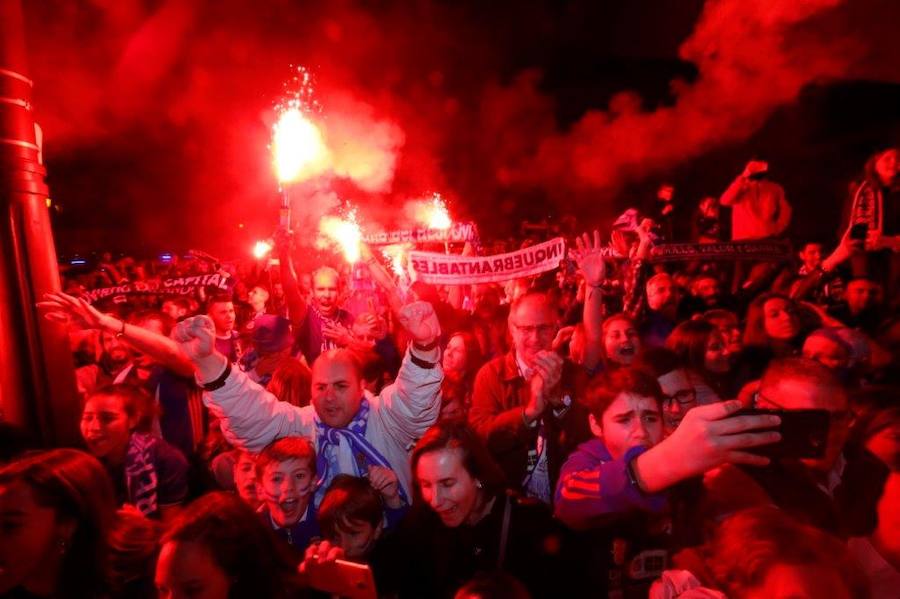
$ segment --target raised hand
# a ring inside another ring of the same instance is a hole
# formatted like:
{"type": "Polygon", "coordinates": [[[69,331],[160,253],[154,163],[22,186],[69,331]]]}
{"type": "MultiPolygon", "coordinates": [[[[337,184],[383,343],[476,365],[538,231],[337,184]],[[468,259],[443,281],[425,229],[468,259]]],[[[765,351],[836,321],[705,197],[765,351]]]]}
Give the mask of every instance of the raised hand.
{"type": "Polygon", "coordinates": [[[586,233],[580,237],[576,237],[576,247],[572,252],[574,258],[587,285],[595,287],[599,285],[605,280],[606,274],[606,267],[602,253],[602,248],[599,231],[594,230],[593,235],[593,239],[586,233]]]}
{"type": "Polygon", "coordinates": [[[562,373],[563,360],[556,352],[542,351],[536,354],[533,367],[533,375],[530,381],[530,396],[529,401],[525,408],[525,417],[530,422],[538,419],[548,404],[555,404],[559,399],[559,385],[562,373]]]}
{"type": "Polygon", "coordinates": [[[341,547],[333,545],[328,541],[322,541],[317,543],[313,543],[306,549],[303,562],[298,566],[298,571],[303,574],[307,574],[312,567],[334,561],[344,558],[344,552],[341,547]]]}
{"type": "Polygon", "coordinates": [[[95,329],[100,330],[109,325],[115,319],[100,312],[85,300],[62,292],[44,293],[44,300],[36,303],[38,307],[44,311],[45,318],[52,321],[66,323],[72,323],[84,329],[95,329]]]}
{"type": "Polygon", "coordinates": [[[657,492],[684,479],[700,475],[726,463],[745,464],[763,466],[769,463],[768,458],[746,451],[750,448],[779,441],[781,437],[777,431],[769,430],[779,425],[780,417],[772,415],[751,415],[733,416],[741,407],[741,402],[732,400],[697,407],[687,412],[679,426],[670,436],[638,458],[636,463],[638,475],[646,491],[657,492]]]}
{"type": "Polygon", "coordinates": [[[416,301],[402,307],[398,316],[400,322],[410,335],[416,344],[426,346],[432,344],[441,334],[440,324],[431,304],[423,301],[416,301]]]}
{"type": "Polygon", "coordinates": [[[324,323],[322,327],[322,333],[325,338],[333,341],[338,345],[342,347],[346,347],[352,344],[354,340],[353,336],[348,328],[338,323],[324,323]]]}
{"type": "Polygon", "coordinates": [[[371,465],[368,470],[368,479],[371,486],[382,495],[387,506],[391,508],[398,508],[402,506],[402,502],[399,491],[399,480],[395,472],[391,469],[386,467],[371,465]]]}
{"type": "Polygon", "coordinates": [[[172,332],[172,339],[177,342],[182,350],[195,364],[215,354],[215,326],[210,317],[203,315],[188,318],[178,323],[172,332]]]}

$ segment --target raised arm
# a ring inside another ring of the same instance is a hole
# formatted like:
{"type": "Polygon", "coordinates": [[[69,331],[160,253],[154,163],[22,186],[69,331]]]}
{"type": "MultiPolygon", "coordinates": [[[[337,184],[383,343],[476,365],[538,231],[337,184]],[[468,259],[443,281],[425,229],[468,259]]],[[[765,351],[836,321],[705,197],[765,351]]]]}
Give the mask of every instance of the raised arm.
{"type": "Polygon", "coordinates": [[[380,413],[392,435],[403,445],[414,442],[431,426],[436,422],[440,411],[440,389],[443,378],[438,341],[441,331],[437,317],[430,303],[419,301],[402,307],[399,316],[400,321],[412,339],[395,381],[381,392],[380,397],[382,408],[380,413]]]}
{"type": "Polygon", "coordinates": [[[593,239],[587,234],[583,234],[580,238],[576,238],[576,247],[573,251],[573,256],[585,281],[586,288],[585,293],[583,318],[586,341],[585,345],[584,368],[590,372],[598,366],[601,360],[603,307],[601,286],[606,277],[606,268],[601,251],[601,243],[599,231],[595,230],[593,234],[593,239]]]}
{"type": "Polygon", "coordinates": [[[369,268],[371,276],[376,283],[385,293],[392,310],[395,314],[399,314],[403,308],[403,303],[400,294],[400,292],[391,275],[378,261],[367,244],[363,242],[360,242],[361,256],[369,268]]]}
{"type": "Polygon", "coordinates": [[[45,310],[45,318],[61,322],[73,322],[84,328],[116,334],[137,350],[150,356],[163,366],[182,376],[190,376],[193,372],[193,364],[172,339],[135,325],[129,324],[113,316],[100,312],[85,300],[60,292],[45,294],[44,301],[39,302],[38,306],[45,310]]]}
{"type": "Polygon", "coordinates": [[[230,443],[255,454],[277,438],[288,436],[304,436],[313,437],[314,423],[312,406],[298,408],[285,402],[281,402],[238,369],[232,369],[226,357],[215,350],[215,328],[208,316],[196,316],[185,320],[178,324],[173,332],[173,339],[180,345],[182,352],[191,359],[197,381],[201,386],[213,383],[216,388],[204,393],[204,402],[213,414],[221,419],[223,432],[230,443]]]}
{"type": "Polygon", "coordinates": [[[291,257],[291,234],[282,228],[276,232],[275,239],[276,250],[279,260],[280,275],[289,318],[295,327],[300,327],[307,315],[308,306],[301,293],[291,257]]]}

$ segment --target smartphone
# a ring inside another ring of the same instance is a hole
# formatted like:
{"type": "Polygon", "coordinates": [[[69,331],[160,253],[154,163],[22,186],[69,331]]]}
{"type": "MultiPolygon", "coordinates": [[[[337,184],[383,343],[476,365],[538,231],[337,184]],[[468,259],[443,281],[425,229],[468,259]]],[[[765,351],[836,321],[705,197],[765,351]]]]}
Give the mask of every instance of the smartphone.
{"type": "Polygon", "coordinates": [[[377,599],[374,578],[371,570],[368,565],[342,560],[337,560],[321,564],[311,564],[307,570],[309,584],[314,589],[331,595],[353,599],[377,599]]]}
{"type": "Polygon", "coordinates": [[[868,231],[868,225],[865,223],[857,223],[851,226],[849,236],[851,240],[858,241],[865,241],[867,237],[868,231]]]}
{"type": "Polygon", "coordinates": [[[781,433],[781,440],[776,443],[750,448],[746,451],[772,458],[787,458],[798,459],[802,458],[817,459],[823,457],[827,446],[830,423],[830,413],[826,410],[807,409],[803,410],[784,410],[772,409],[744,408],[733,415],[778,415],[781,419],[781,425],[772,429],[781,433]]]}

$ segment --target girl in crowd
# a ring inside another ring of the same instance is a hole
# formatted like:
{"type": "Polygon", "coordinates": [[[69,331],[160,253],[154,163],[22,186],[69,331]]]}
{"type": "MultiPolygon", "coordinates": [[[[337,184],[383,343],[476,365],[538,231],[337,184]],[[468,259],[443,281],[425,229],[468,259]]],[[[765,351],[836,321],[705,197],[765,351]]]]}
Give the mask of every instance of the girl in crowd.
{"type": "Polygon", "coordinates": [[[104,567],[107,552],[106,539],[115,517],[115,501],[112,487],[102,465],[90,455],[73,449],[56,449],[24,457],[0,469],[0,596],[17,598],[43,597],[87,599],[104,596],[104,567]]]}
{"type": "Polygon", "coordinates": [[[666,347],[675,353],[678,358],[691,375],[692,385],[696,392],[698,406],[719,401],[723,398],[733,397],[737,391],[729,388],[729,376],[732,366],[730,352],[722,335],[715,326],[703,320],[691,320],[680,323],[672,332],[666,342],[666,347]]]}
{"type": "Polygon", "coordinates": [[[293,573],[294,566],[277,550],[272,536],[258,516],[237,497],[223,492],[215,492],[201,497],[188,506],[173,523],[163,537],[155,573],[155,582],[160,599],[171,599],[175,597],[191,597],[203,599],[248,599],[262,597],[277,599],[292,597],[296,594],[296,583],[293,573]]]}
{"type": "Polygon", "coordinates": [[[759,379],[769,362],[774,358],[783,358],[798,354],[802,346],[804,339],[798,307],[794,301],[783,295],[769,292],[760,295],[752,301],[748,308],[743,338],[744,350],[735,363],[733,380],[734,388],[739,389],[747,383],[759,379]]]}
{"type": "Polygon", "coordinates": [[[603,323],[602,328],[603,350],[602,357],[606,370],[610,370],[631,365],[641,349],[641,344],[638,332],[633,320],[624,314],[618,314],[607,318],[603,323]]]}
{"type": "Polygon", "coordinates": [[[131,504],[146,516],[166,520],[172,517],[188,494],[188,463],[180,452],[161,439],[153,436],[147,432],[150,426],[151,398],[141,391],[127,385],[113,385],[96,392],[88,397],[83,408],[80,429],[88,451],[100,460],[106,468],[113,482],[120,504],[131,504]]]}

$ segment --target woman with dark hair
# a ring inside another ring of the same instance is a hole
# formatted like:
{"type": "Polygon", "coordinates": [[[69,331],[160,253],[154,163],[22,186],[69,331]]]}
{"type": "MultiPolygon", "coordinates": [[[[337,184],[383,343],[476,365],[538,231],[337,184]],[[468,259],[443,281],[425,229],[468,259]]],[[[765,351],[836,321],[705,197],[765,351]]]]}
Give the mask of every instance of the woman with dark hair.
{"type": "Polygon", "coordinates": [[[865,239],[865,252],[852,258],[854,276],[875,277],[888,288],[897,281],[900,265],[897,255],[900,250],[900,179],[898,175],[898,148],[888,147],[875,152],[866,162],[863,179],[852,194],[848,226],[849,231],[865,239]]]}
{"type": "Polygon", "coordinates": [[[545,505],[535,501],[521,500],[508,491],[503,474],[476,433],[462,422],[440,422],[427,431],[414,448],[411,457],[417,500],[410,515],[402,524],[393,540],[396,544],[392,551],[391,578],[401,597],[452,597],[456,590],[480,572],[506,571],[521,580],[535,597],[567,596],[574,581],[567,573],[572,566],[562,528],[554,522],[545,505]]]}
{"type": "Polygon", "coordinates": [[[263,597],[274,599],[292,597],[295,592],[294,568],[277,549],[272,536],[254,512],[235,496],[222,492],[214,492],[199,498],[182,512],[162,538],[160,552],[156,567],[155,582],[160,599],[186,596],[207,599],[219,598],[236,599],[263,597]]]}
{"type": "Polygon", "coordinates": [[[115,499],[111,483],[102,465],[90,455],[74,449],[56,449],[28,455],[0,469],[0,595],[7,597],[23,597],[88,598],[105,596],[106,538],[115,517],[115,499]]]}
{"type": "Polygon", "coordinates": [[[80,426],[81,433],[89,452],[101,461],[110,475],[120,503],[133,505],[146,516],[165,520],[172,517],[188,494],[188,464],[181,452],[159,438],[149,434],[151,423],[152,398],[142,390],[128,385],[120,384],[106,387],[90,395],[84,405],[80,426]]]}
{"type": "Polygon", "coordinates": [[[786,358],[800,353],[805,337],[805,333],[819,327],[821,322],[813,315],[802,312],[796,302],[781,294],[768,292],[761,294],[752,301],[748,308],[743,338],[744,350],[736,360],[734,381],[735,389],[739,389],[746,383],[759,379],[770,361],[776,358],[786,358]]]}
{"type": "Polygon", "coordinates": [[[474,384],[475,375],[484,363],[480,345],[474,334],[468,331],[458,331],[450,335],[444,350],[442,364],[446,378],[462,382],[471,389],[474,384]]]}
{"type": "Polygon", "coordinates": [[[728,388],[728,376],[732,368],[732,357],[725,340],[716,326],[704,320],[690,320],[681,323],[673,330],[666,342],[666,347],[675,353],[679,360],[690,373],[698,405],[713,403],[732,396],[736,391],[728,388]]]}

